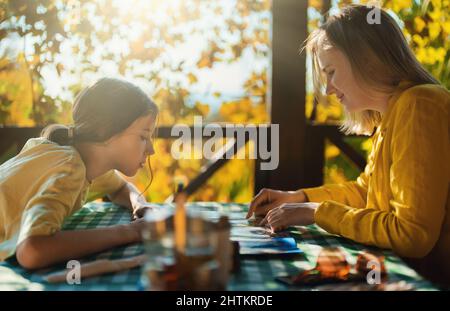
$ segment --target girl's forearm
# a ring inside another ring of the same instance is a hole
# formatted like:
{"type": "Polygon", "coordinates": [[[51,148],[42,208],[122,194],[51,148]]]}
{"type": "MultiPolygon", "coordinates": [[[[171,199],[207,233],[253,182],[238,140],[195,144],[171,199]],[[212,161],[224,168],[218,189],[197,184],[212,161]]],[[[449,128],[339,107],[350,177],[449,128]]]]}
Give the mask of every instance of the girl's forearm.
{"type": "Polygon", "coordinates": [[[117,246],[131,243],[138,242],[140,238],[138,233],[129,225],[117,225],[111,227],[71,231],[60,231],[50,236],[33,236],[26,239],[17,247],[16,255],[17,259],[22,266],[29,269],[34,269],[46,267],[53,264],[80,258],[87,255],[102,251],[117,246]]]}
{"type": "Polygon", "coordinates": [[[128,208],[132,211],[140,204],[138,203],[146,203],[146,201],[140,194],[139,190],[132,184],[128,182],[119,190],[119,191],[114,194],[110,196],[111,201],[119,205],[124,206],[128,208]]]}

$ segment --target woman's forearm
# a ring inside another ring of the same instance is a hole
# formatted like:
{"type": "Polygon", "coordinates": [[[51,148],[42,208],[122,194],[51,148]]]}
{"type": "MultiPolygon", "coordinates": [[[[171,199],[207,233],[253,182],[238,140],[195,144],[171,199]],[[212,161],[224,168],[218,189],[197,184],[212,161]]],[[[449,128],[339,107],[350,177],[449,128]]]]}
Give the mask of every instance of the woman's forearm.
{"type": "Polygon", "coordinates": [[[16,255],[17,259],[22,266],[28,269],[34,269],[46,267],[53,264],[80,258],[87,255],[102,251],[117,246],[140,241],[139,233],[129,225],[117,225],[111,227],[71,231],[60,231],[50,236],[33,236],[26,239],[17,247],[16,255]]]}

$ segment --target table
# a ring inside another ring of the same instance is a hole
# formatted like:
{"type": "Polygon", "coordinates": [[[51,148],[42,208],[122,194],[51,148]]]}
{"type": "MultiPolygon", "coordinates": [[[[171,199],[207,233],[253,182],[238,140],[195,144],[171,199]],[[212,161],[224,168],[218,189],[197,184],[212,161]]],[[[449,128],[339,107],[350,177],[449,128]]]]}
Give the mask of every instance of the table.
{"type": "MultiPolygon", "coordinates": [[[[374,249],[335,235],[331,235],[315,225],[304,227],[294,227],[289,230],[305,254],[295,256],[241,257],[241,268],[239,272],[231,276],[227,289],[232,291],[253,290],[257,291],[302,290],[317,290],[321,288],[307,287],[291,287],[275,280],[276,276],[296,273],[303,269],[309,269],[314,267],[319,253],[322,248],[328,246],[338,247],[345,253],[350,264],[355,264],[357,253],[364,249],[374,249]]],[[[14,258],[0,264],[0,290],[20,290],[75,291],[79,290],[88,291],[134,291],[139,290],[139,282],[141,274],[140,267],[118,273],[83,279],[80,284],[71,285],[66,283],[51,284],[44,281],[43,276],[55,271],[64,269],[66,265],[58,265],[51,268],[37,271],[31,273],[21,268],[14,258]]],[[[130,212],[110,202],[90,202],[64,222],[63,230],[86,229],[128,223],[130,219],[130,212]]],[[[390,281],[403,281],[413,285],[416,290],[436,290],[433,284],[423,279],[412,269],[405,264],[400,258],[390,251],[386,250],[380,250],[385,256],[385,263],[390,281]]],[[[114,259],[138,255],[144,253],[142,244],[136,244],[117,248],[81,259],[81,262],[104,258],[114,259]]],[[[247,204],[207,202],[188,203],[189,208],[196,208],[218,210],[225,213],[238,210],[247,211],[247,204]]]]}

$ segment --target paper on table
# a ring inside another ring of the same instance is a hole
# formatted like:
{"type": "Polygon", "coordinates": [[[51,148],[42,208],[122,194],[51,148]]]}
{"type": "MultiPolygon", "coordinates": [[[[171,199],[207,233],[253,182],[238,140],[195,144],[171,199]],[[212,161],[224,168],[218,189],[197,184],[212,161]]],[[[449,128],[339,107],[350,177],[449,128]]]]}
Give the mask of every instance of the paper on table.
{"type": "Polygon", "coordinates": [[[289,234],[285,232],[278,233],[274,233],[269,229],[265,227],[243,226],[236,227],[232,227],[231,232],[231,240],[239,242],[241,255],[277,254],[296,253],[302,253],[302,251],[297,247],[295,239],[289,236],[289,234]]]}
{"type": "Polygon", "coordinates": [[[297,247],[295,239],[291,237],[283,237],[281,238],[270,238],[266,241],[258,240],[254,241],[248,240],[243,240],[239,241],[240,249],[240,254],[243,255],[273,254],[297,254],[303,252],[297,247]]]}
{"type": "Polygon", "coordinates": [[[268,227],[253,226],[249,225],[244,226],[243,224],[238,226],[233,226],[231,230],[231,237],[238,239],[242,237],[263,238],[289,237],[290,235],[288,231],[284,231],[274,232],[268,227]]]}

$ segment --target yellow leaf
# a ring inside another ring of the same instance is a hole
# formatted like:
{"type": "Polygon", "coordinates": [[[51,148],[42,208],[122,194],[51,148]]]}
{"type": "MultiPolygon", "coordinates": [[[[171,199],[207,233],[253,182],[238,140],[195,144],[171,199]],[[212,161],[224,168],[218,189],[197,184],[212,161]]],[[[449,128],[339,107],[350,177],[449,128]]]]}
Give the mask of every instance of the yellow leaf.
{"type": "Polygon", "coordinates": [[[443,23],[442,26],[443,30],[447,35],[450,34],[450,21],[447,21],[443,23]]]}
{"type": "Polygon", "coordinates": [[[366,139],[361,145],[362,149],[366,151],[368,154],[371,151],[373,144],[372,140],[370,139],[366,139]]]}
{"type": "Polygon", "coordinates": [[[203,68],[206,67],[211,68],[212,64],[212,62],[209,53],[203,53],[202,57],[200,59],[197,63],[197,67],[199,68],[203,68]]]}
{"type": "Polygon", "coordinates": [[[417,34],[414,34],[412,38],[415,43],[420,47],[424,47],[428,44],[429,40],[428,38],[424,38],[417,34]]]}
{"type": "Polygon", "coordinates": [[[325,154],[326,159],[334,158],[340,154],[340,150],[334,145],[331,145],[331,144],[326,147],[325,154]]]}
{"type": "MultiPolygon", "coordinates": [[[[6,119],[4,125],[12,125],[25,127],[30,126],[35,126],[35,122],[29,117],[32,107],[32,86],[27,67],[24,61],[23,55],[19,55],[15,69],[0,71],[0,78],[1,84],[6,90],[5,94],[12,103],[9,109],[9,115],[6,119]]],[[[2,63],[8,63],[10,62],[2,58],[2,63]]],[[[35,89],[36,93],[40,90],[36,87],[35,89]]]]}
{"type": "Polygon", "coordinates": [[[309,6],[314,8],[318,11],[320,12],[322,8],[323,2],[322,0],[309,0],[309,6]]]}
{"type": "Polygon", "coordinates": [[[421,48],[423,47],[416,49],[415,53],[416,57],[421,64],[425,63],[427,56],[427,54],[425,48],[421,48]]]}
{"type": "Polygon", "coordinates": [[[393,2],[393,8],[395,12],[398,12],[402,10],[407,9],[412,7],[412,0],[396,0],[394,1],[393,2]]]}
{"type": "Polygon", "coordinates": [[[441,9],[442,5],[442,0],[431,0],[431,4],[432,3],[434,8],[437,9],[441,9]]]}
{"type": "Polygon", "coordinates": [[[208,116],[210,109],[209,105],[207,104],[203,104],[199,102],[196,102],[195,106],[196,110],[198,110],[201,114],[204,117],[208,116]]]}
{"type": "Polygon", "coordinates": [[[433,39],[437,38],[440,33],[441,28],[439,23],[437,22],[430,22],[432,23],[428,23],[429,33],[430,40],[435,40],[433,39]]]}
{"type": "Polygon", "coordinates": [[[418,33],[422,32],[422,31],[426,25],[426,24],[421,17],[417,16],[414,19],[414,23],[415,29],[418,33]]]}
{"type": "Polygon", "coordinates": [[[198,80],[196,76],[194,74],[190,73],[189,72],[188,77],[190,84],[193,84],[197,82],[198,80]]]}
{"type": "Polygon", "coordinates": [[[431,18],[431,19],[435,21],[439,21],[439,19],[440,19],[442,15],[442,11],[438,9],[434,9],[434,10],[428,13],[428,14],[431,18]]]}

